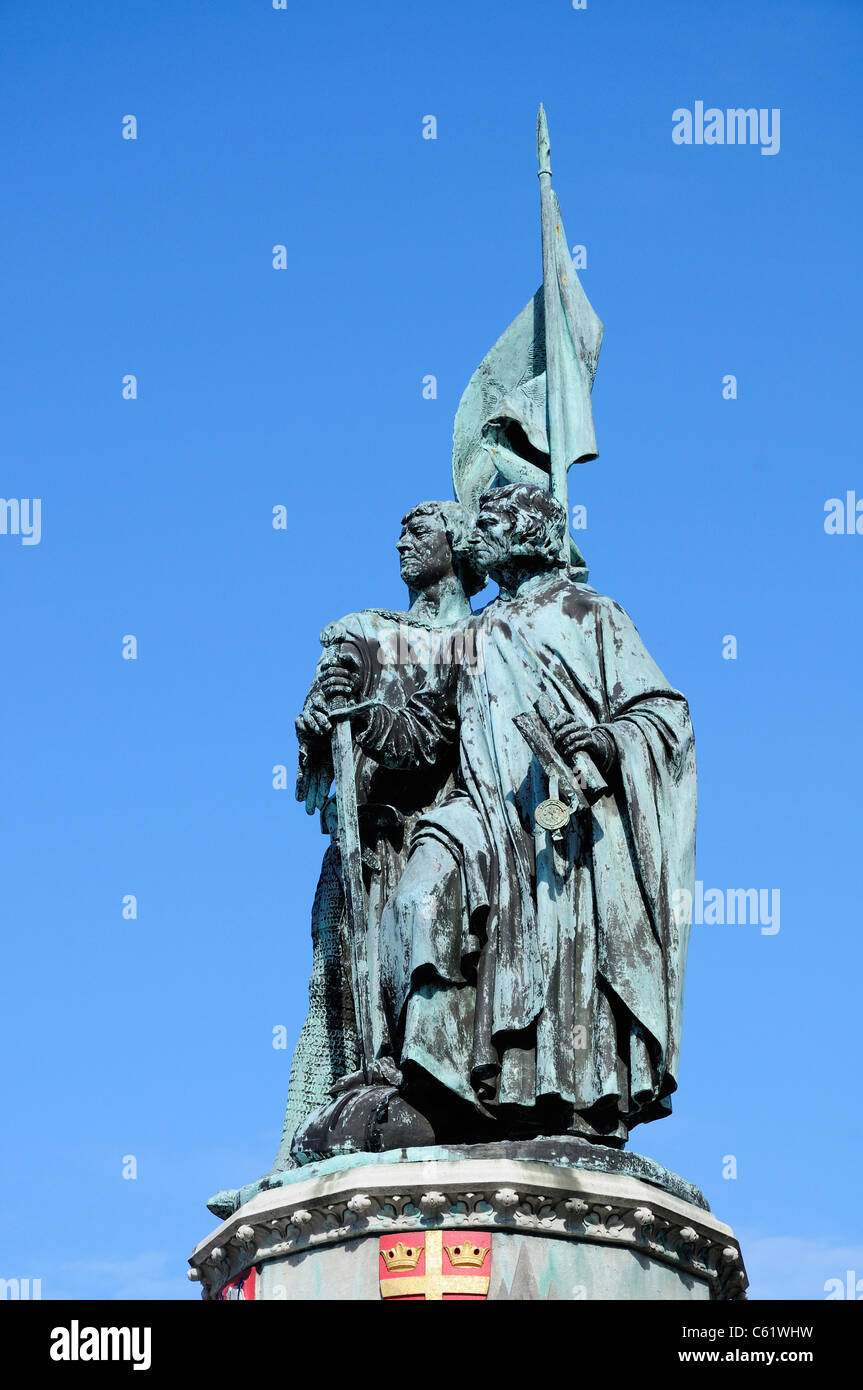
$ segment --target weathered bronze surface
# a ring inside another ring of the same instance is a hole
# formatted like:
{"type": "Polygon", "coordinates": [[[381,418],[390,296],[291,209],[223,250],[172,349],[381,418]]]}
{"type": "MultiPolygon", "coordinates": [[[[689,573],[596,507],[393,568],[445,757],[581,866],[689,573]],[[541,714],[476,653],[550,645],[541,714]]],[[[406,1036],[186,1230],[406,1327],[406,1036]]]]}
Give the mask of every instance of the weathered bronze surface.
{"type": "MultiPolygon", "coordinates": [[[[658,670],[626,612],[591,586],[567,526],[567,467],[597,456],[590,395],[603,330],[573,270],[550,177],[547,129],[541,112],[539,135],[544,285],[474,373],[455,418],[453,473],[457,502],[421,504],[405,517],[398,551],[411,602],[405,611],[368,610],[345,617],[322,634],[323,653],[297,726],[300,747],[297,795],[331,837],[313,910],[314,965],[309,1014],[295,1054],[282,1144],[272,1169],[254,1188],[273,1186],[290,1167],[337,1154],[444,1144],[536,1143],[545,1136],[610,1149],[623,1147],[633,1127],[668,1114],[677,1076],[689,921],[678,904],[692,900],[696,802],[694,744],[687,703],[658,670]],[[489,580],[499,594],[475,613],[469,599],[489,580]]],[[[235,1207],[238,1193],[220,1193],[210,1205],[220,1216],[235,1207]]]]}

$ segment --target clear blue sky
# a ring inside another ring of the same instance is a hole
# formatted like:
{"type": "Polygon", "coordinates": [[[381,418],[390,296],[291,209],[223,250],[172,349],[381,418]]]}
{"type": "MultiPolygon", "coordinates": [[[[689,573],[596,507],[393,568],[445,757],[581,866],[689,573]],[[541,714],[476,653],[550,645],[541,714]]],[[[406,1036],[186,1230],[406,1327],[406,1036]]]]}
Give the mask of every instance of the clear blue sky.
{"type": "Polygon", "coordinates": [[[324,839],[270,772],[295,760],[294,717],[310,679],[324,623],[353,608],[401,604],[395,545],[401,513],[420,498],[450,495],[450,438],[455,407],[472,370],[541,279],[534,120],[542,98],[569,241],[589,248],[582,281],[607,330],[593,400],[601,458],[571,473],[571,498],[589,508],[583,543],[595,585],[624,604],[666,675],[690,696],[700,764],[698,875],[706,887],[780,889],[781,927],[696,925],[690,946],[680,1087],[671,1119],[635,1131],[636,1146],[699,1184],[742,1240],[755,1296],[822,1298],[825,1279],[863,1273],[860,1186],[859,1034],[862,536],[825,535],[824,502],[863,486],[859,433],[861,155],[859,108],[863,15],[857,0],[729,0],[725,3],[539,0],[299,4],[254,0],[48,6],[22,0],[0,11],[3,308],[0,493],[43,500],[41,544],[0,535],[3,594],[2,876],[5,924],[1,1275],[43,1279],[44,1296],[199,1297],[185,1278],[185,1256],[214,1223],[203,1203],[215,1189],[252,1180],[269,1166],[280,1132],[291,1053],[272,1049],[273,1026],[301,1027],[310,961],[309,914],[324,839]],[[781,110],[781,150],[672,143],[672,111],[696,103],[781,110]],[[271,529],[275,504],[290,505],[290,531],[271,529]],[[138,661],[121,659],[123,635],[138,637],[138,661]],[[122,919],[123,895],[138,896],[138,921],[122,919]],[[271,268],[274,244],[287,246],[288,270],[271,268]],[[126,114],[138,118],[138,140],[120,138],[126,114]],[[738,400],[722,399],[724,375],[738,377],[738,400]],[[121,399],[127,373],[138,377],[138,400],[121,399]],[[426,114],[438,118],[438,140],[421,139],[426,114]],[[420,394],[426,373],[439,379],[436,401],[420,394]],[[123,1156],[137,1157],[138,1179],[122,1179],[123,1156]],[[737,636],[738,659],[722,659],[725,635],[737,636]]]}

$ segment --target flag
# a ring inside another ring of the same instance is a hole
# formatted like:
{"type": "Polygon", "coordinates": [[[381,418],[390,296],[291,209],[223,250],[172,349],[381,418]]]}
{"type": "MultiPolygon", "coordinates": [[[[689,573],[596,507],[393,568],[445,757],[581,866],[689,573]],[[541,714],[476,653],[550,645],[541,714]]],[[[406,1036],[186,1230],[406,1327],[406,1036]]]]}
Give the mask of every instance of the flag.
{"type": "MultiPolygon", "coordinates": [[[[456,413],[453,441],[453,477],[456,499],[473,510],[481,493],[500,483],[529,482],[548,488],[550,480],[546,379],[546,340],[543,286],[495,343],[469,381],[456,413]]],[[[554,206],[553,261],[560,304],[558,356],[563,407],[566,466],[598,457],[590,399],[604,328],[584,293],[567,248],[558,199],[552,191],[554,206]]]]}

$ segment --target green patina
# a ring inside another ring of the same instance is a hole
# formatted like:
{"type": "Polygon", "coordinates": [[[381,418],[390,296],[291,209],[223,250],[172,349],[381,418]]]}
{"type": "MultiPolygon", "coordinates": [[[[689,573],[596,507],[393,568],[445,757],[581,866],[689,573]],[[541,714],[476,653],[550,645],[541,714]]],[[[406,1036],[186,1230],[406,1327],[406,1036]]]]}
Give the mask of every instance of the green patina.
{"type": "Polygon", "coordinates": [[[313,910],[314,961],[309,1012],[294,1058],[282,1144],[271,1171],[255,1183],[216,1195],[209,1206],[222,1217],[256,1193],[338,1167],[477,1153],[508,1145],[543,1162],[629,1173],[694,1200],[691,1187],[649,1160],[621,1152],[633,1127],[668,1113],[677,1078],[689,921],[678,904],[693,900],[696,797],[694,742],[686,700],[659,672],[626,612],[592,587],[567,524],[567,469],[597,456],[590,397],[603,331],[572,266],[551,176],[547,127],[542,109],[538,129],[544,283],[483,360],[462,396],[454,426],[453,477],[457,501],[423,503],[404,518],[398,552],[410,602],[404,611],[370,610],[348,616],[322,634],[322,656],[297,726],[300,746],[297,794],[331,837],[313,910]],[[477,613],[469,600],[488,579],[498,595],[477,613]]]}

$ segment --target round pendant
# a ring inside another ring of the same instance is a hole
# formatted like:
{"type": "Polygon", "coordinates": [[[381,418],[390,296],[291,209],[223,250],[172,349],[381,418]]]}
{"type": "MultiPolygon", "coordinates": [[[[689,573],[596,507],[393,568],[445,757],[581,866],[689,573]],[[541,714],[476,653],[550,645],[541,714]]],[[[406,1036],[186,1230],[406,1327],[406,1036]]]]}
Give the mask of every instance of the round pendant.
{"type": "Polygon", "coordinates": [[[543,828],[550,831],[559,830],[569,822],[571,815],[571,810],[563,801],[557,798],[551,798],[540,803],[535,810],[535,821],[543,828]]]}

